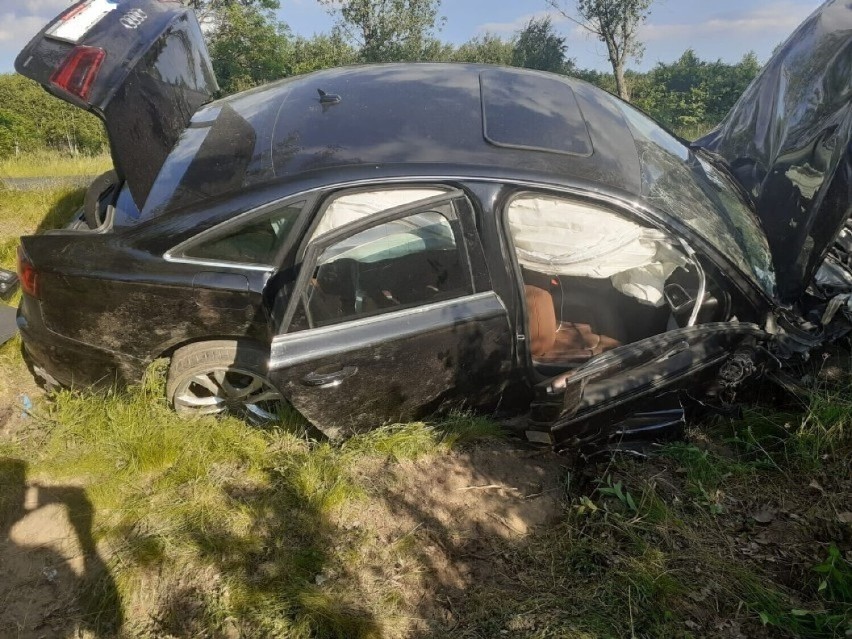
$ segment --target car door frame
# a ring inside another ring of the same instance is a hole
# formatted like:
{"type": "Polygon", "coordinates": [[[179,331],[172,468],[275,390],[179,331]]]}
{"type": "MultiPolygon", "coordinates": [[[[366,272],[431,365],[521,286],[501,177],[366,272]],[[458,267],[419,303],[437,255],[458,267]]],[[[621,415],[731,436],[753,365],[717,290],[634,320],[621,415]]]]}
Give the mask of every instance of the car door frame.
{"type": "MultiPolygon", "coordinates": [[[[268,372],[278,387],[283,385],[275,378],[283,378],[287,369],[329,354],[346,353],[347,346],[340,341],[340,334],[348,330],[353,331],[367,342],[352,346],[366,349],[377,336],[366,335],[378,323],[396,323],[399,331],[394,340],[412,339],[431,330],[478,322],[495,321],[489,332],[494,333],[495,326],[504,326],[503,344],[498,369],[492,383],[501,383],[497,376],[508,380],[508,371],[512,366],[512,330],[506,305],[491,285],[480,240],[475,228],[475,204],[471,195],[460,188],[435,183],[444,191],[440,195],[394,207],[342,226],[315,239],[310,236],[329,200],[323,201],[315,218],[306,231],[297,259],[299,271],[292,286],[288,302],[277,320],[272,312],[268,372]],[[292,331],[294,318],[300,305],[307,303],[304,296],[320,255],[325,248],[341,240],[382,224],[414,215],[444,203],[453,203],[453,213],[447,217],[451,224],[455,223],[453,234],[470,292],[461,296],[368,316],[351,318],[329,325],[292,331]],[[406,326],[394,320],[415,316],[423,323],[419,326],[406,326]],[[325,338],[325,352],[319,347],[311,353],[311,342],[325,338]],[[291,345],[303,354],[285,353],[287,345],[291,345]],[[460,213],[455,203],[461,201],[469,210],[460,213]],[[446,317],[434,317],[445,312],[446,317]]],[[[352,434],[336,426],[325,426],[311,415],[305,415],[316,426],[333,437],[352,434]]],[[[344,367],[339,378],[316,379],[318,388],[334,387],[341,384],[348,376],[344,367]]],[[[292,397],[288,397],[298,411],[305,412],[292,397]]],[[[496,345],[502,337],[490,335],[496,345]]],[[[310,386],[307,376],[300,381],[310,386]]],[[[288,396],[287,388],[280,389],[288,396]]],[[[391,187],[405,188],[402,184],[391,187]]],[[[388,341],[386,334],[381,341],[388,341]]]]}
{"type": "MultiPolygon", "coordinates": [[[[528,435],[529,439],[548,441],[560,449],[586,445],[588,450],[610,445],[614,436],[630,437],[629,427],[619,426],[637,415],[630,407],[638,408],[659,394],[678,387],[679,383],[722,366],[741,345],[761,342],[771,337],[756,324],[736,321],[716,322],[674,329],[601,353],[573,370],[548,378],[536,371],[528,347],[528,312],[522,291],[524,285],[521,270],[508,226],[508,205],[519,193],[536,193],[577,201],[591,201],[629,219],[634,217],[670,235],[674,232],[637,211],[591,194],[567,192],[541,185],[506,183],[510,190],[501,197],[495,212],[502,242],[509,258],[513,276],[517,341],[520,364],[534,393],[528,435]],[[590,406],[583,405],[588,380],[604,378],[643,353],[647,359],[636,363],[635,369],[650,365],[658,366],[661,380],[651,384],[637,384],[627,392],[619,393],[590,406]],[[704,348],[707,352],[704,359],[686,363],[689,357],[704,339],[709,340],[704,348]],[[564,389],[554,391],[553,383],[561,379],[564,383],[564,389]],[[680,373],[671,373],[680,363],[680,373]],[[542,421],[536,422],[536,412],[542,421]]],[[[657,437],[660,432],[641,419],[637,432],[649,439],[657,437]]],[[[669,411],[664,409],[661,423],[669,421],[669,411]]],[[[657,415],[652,411],[650,421],[657,421],[657,415]]]]}
{"type": "MultiPolygon", "coordinates": [[[[445,193],[426,199],[397,206],[365,217],[357,221],[343,225],[315,239],[312,236],[327,208],[331,198],[324,198],[305,232],[296,256],[299,272],[293,284],[293,292],[281,317],[279,326],[271,326],[271,337],[288,334],[293,318],[300,303],[302,303],[301,295],[312,275],[312,269],[306,268],[307,265],[315,265],[320,252],[328,245],[377,225],[414,214],[418,209],[453,200],[460,196],[469,200],[469,196],[460,189],[446,189],[445,193]]],[[[467,246],[467,240],[462,229],[462,221],[454,212],[452,218],[459,222],[460,236],[455,237],[463,259],[471,275],[471,289],[476,293],[472,267],[467,246]]],[[[358,186],[359,191],[370,190],[358,186]]],[[[317,330],[313,327],[307,330],[317,330]]]]}

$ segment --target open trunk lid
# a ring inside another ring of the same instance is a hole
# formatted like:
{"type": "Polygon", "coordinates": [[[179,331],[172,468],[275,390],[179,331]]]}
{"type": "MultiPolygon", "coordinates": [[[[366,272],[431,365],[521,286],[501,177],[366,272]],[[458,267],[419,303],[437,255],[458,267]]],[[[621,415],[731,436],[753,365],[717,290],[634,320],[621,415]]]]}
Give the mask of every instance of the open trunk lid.
{"type": "Polygon", "coordinates": [[[19,73],[40,83],[53,95],[94,113],[104,120],[116,169],[120,177],[126,180],[136,205],[141,208],[166,157],[196,110],[212,99],[218,88],[201,30],[193,12],[174,0],[83,0],[73,5],[41,30],[16,58],[15,67],[19,73]]]}
{"type": "Polygon", "coordinates": [[[780,301],[791,304],[805,291],[852,210],[852,34],[852,5],[846,0],[829,0],[806,20],[776,52],[761,73],[749,87],[718,128],[694,144],[722,155],[754,200],[774,257],[780,301]]]}

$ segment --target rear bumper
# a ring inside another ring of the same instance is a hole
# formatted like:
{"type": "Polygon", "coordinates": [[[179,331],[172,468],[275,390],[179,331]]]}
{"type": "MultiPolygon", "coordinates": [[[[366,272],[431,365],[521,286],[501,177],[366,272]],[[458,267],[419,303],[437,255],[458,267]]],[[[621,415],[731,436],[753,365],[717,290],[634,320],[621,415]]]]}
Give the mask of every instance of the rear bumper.
{"type": "Polygon", "coordinates": [[[55,333],[44,327],[38,302],[24,294],[17,316],[17,323],[22,339],[24,356],[32,373],[50,385],[102,388],[135,383],[141,380],[147,363],[125,355],[78,342],[55,333]]]}

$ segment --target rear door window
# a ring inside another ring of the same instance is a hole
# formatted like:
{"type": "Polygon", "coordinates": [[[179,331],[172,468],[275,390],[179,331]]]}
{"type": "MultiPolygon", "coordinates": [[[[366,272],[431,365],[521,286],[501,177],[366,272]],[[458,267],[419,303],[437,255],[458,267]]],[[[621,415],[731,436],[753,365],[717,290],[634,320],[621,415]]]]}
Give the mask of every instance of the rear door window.
{"type": "Polygon", "coordinates": [[[345,230],[328,236],[316,250],[316,257],[309,280],[304,288],[291,331],[326,326],[473,294],[472,280],[453,201],[448,201],[387,220],[384,216],[372,226],[356,225],[348,234],[345,230]]]}
{"type": "Polygon", "coordinates": [[[184,257],[210,261],[265,266],[273,266],[275,256],[294,226],[304,207],[304,201],[289,204],[261,217],[255,217],[238,226],[228,225],[227,229],[217,233],[207,234],[205,238],[184,248],[180,254],[184,257]]]}

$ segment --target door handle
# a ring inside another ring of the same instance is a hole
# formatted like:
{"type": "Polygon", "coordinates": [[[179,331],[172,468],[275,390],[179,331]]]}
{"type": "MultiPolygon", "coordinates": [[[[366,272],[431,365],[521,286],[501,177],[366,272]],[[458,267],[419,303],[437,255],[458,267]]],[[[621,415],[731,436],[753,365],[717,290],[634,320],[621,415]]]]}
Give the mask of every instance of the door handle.
{"type": "Polygon", "coordinates": [[[341,384],[343,380],[356,374],[359,369],[355,366],[346,366],[340,370],[332,373],[319,373],[313,372],[306,375],[302,380],[305,385],[320,388],[326,388],[335,387],[341,384]]]}

